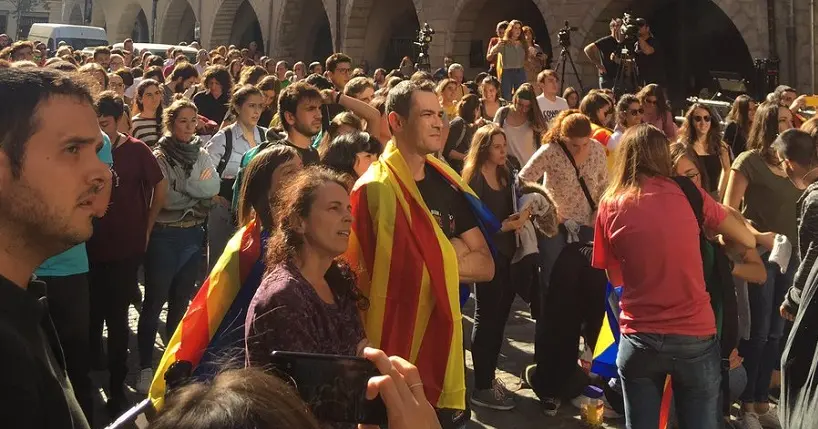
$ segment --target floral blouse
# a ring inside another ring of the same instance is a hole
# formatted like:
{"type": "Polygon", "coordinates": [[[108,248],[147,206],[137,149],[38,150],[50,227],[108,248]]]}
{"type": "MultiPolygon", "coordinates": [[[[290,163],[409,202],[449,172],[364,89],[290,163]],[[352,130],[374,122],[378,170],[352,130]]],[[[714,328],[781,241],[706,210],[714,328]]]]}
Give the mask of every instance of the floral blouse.
{"type": "MultiPolygon", "coordinates": [[[[572,220],[582,225],[593,226],[595,214],[592,210],[583,192],[575,171],[563,149],[557,144],[549,143],[540,147],[519,173],[519,177],[527,181],[535,181],[543,177],[543,184],[555,202],[558,214],[562,221],[572,220]]],[[[608,177],[605,149],[597,141],[591,141],[590,154],[584,163],[578,166],[582,176],[595,203],[598,204],[599,200],[607,185],[608,177]]]]}

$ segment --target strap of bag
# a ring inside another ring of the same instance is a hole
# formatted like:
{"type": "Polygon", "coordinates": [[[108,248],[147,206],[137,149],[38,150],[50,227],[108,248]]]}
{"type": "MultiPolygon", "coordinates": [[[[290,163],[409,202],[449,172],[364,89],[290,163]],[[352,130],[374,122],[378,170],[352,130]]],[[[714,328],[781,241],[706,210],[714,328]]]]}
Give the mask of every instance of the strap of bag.
{"type": "MultiPolygon", "coordinates": [[[[703,210],[704,200],[695,184],[688,177],[673,177],[673,180],[679,185],[696,217],[700,230],[700,240],[706,240],[703,224],[704,222],[703,210]]],[[[720,361],[722,380],[721,379],[722,401],[722,409],[724,416],[729,415],[731,409],[730,394],[729,373],[730,367],[729,358],[720,347],[720,361]]],[[[726,305],[726,299],[730,298],[728,295],[724,300],[726,305]]],[[[722,309],[723,314],[726,314],[726,310],[722,309]]],[[[727,322],[723,322],[723,330],[725,329],[724,324],[727,322]]],[[[735,300],[735,295],[732,299],[735,300]]]]}
{"type": "Polygon", "coordinates": [[[569,151],[564,143],[560,141],[559,144],[562,149],[569,160],[574,169],[581,188],[587,200],[593,213],[597,210],[597,206],[592,197],[586,183],[584,179],[581,175],[575,160],[569,151]]]}
{"type": "Polygon", "coordinates": [[[222,156],[216,169],[220,177],[223,173],[232,154],[233,146],[233,138],[232,127],[225,128],[225,150],[222,156]]]}

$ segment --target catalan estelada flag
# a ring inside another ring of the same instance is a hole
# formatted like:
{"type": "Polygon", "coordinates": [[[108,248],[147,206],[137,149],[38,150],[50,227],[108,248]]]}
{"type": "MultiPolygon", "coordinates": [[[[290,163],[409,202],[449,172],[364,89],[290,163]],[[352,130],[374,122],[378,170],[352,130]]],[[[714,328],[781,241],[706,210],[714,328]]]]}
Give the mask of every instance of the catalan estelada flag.
{"type": "Polygon", "coordinates": [[[166,391],[165,373],[175,362],[188,362],[193,367],[193,376],[201,379],[211,377],[218,371],[218,364],[227,356],[244,361],[244,326],[247,309],[260,283],[264,271],[263,256],[263,236],[256,222],[252,221],[236,233],[228,243],[222,255],[190,304],[187,311],[167,346],[154,377],[148,395],[155,409],[161,409],[166,391]]]}
{"type": "MultiPolygon", "coordinates": [[[[360,289],[369,298],[370,306],[362,316],[367,336],[373,345],[385,351],[387,355],[401,356],[417,366],[424,384],[425,393],[430,402],[440,408],[464,409],[466,388],[459,290],[458,260],[453,247],[426,205],[404,159],[391,141],[382,155],[357,182],[351,194],[354,220],[346,258],[358,272],[360,289]]],[[[429,155],[425,161],[467,199],[487,240],[499,229],[499,222],[455,172],[441,161],[429,155]]]]}

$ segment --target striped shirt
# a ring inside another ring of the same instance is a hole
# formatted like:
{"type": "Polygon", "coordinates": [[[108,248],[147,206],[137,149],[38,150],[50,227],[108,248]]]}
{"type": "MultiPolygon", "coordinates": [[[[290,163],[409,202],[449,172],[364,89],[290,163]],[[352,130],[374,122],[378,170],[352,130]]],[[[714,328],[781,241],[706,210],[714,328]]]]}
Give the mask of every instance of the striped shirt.
{"type": "Polygon", "coordinates": [[[155,118],[143,118],[138,115],[132,118],[132,123],[131,136],[143,142],[150,147],[154,146],[162,136],[161,127],[155,118]]]}

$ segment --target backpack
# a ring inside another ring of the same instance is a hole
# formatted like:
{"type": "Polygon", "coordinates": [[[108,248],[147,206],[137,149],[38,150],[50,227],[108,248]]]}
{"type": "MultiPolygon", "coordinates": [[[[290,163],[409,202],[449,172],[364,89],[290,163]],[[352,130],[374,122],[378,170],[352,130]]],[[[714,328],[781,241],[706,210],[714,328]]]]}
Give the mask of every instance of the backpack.
{"type": "MultiPolygon", "coordinates": [[[[709,279],[705,279],[708,292],[715,307],[720,307],[721,323],[718,332],[720,347],[722,382],[721,383],[724,415],[728,417],[730,412],[729,383],[729,357],[739,341],[738,322],[738,306],[735,285],[733,281],[731,264],[726,254],[719,244],[709,241],[705,235],[703,225],[704,218],[703,211],[704,200],[697,186],[688,177],[674,177],[673,179],[680,187],[684,193],[696,217],[700,232],[700,248],[703,254],[708,251],[704,246],[711,246],[714,254],[713,268],[709,279]]],[[[720,308],[714,308],[717,316],[720,308]]]]}
{"type": "MultiPolygon", "coordinates": [[[[225,151],[220,160],[216,169],[220,177],[222,175],[232,154],[233,150],[233,133],[232,127],[225,128],[225,151]]],[[[265,133],[264,129],[260,126],[256,125],[257,130],[262,139],[265,139],[265,133]]],[[[263,142],[259,143],[263,145],[263,142]]]]}

